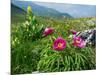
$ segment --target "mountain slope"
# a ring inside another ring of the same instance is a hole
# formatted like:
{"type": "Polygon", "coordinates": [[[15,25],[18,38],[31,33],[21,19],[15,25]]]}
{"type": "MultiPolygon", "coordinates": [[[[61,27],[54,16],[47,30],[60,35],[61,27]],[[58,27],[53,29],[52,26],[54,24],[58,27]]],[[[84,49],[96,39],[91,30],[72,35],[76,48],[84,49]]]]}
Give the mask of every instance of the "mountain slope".
{"type": "Polygon", "coordinates": [[[21,14],[25,14],[26,12],[26,11],[15,5],[11,3],[11,15],[21,14]]]}
{"type": "Polygon", "coordinates": [[[16,21],[16,24],[18,20],[19,21],[21,22],[25,20],[25,17],[26,11],[11,3],[11,20],[13,21],[10,21],[15,23],[16,21]]]}
{"type": "Polygon", "coordinates": [[[30,6],[32,7],[32,11],[33,11],[35,15],[44,16],[50,16],[61,17],[65,16],[69,18],[72,18],[72,16],[66,13],[61,13],[53,9],[49,8],[47,8],[43,6],[38,5],[32,2],[26,1],[12,1],[13,4],[25,10],[26,11],[27,10],[27,6],[31,5],[30,6]]]}

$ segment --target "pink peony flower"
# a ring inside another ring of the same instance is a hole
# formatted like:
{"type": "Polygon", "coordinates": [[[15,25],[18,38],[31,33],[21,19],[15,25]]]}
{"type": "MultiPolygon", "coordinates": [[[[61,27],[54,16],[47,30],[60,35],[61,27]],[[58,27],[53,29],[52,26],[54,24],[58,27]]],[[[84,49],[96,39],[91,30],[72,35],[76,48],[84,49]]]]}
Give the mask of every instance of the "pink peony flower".
{"type": "Polygon", "coordinates": [[[79,37],[74,36],[74,40],[73,45],[79,47],[80,48],[84,48],[86,45],[85,41],[83,40],[79,37]]]}
{"type": "Polygon", "coordinates": [[[72,30],[69,31],[73,32],[71,33],[75,35],[77,32],[78,31],[72,30]]]}
{"type": "Polygon", "coordinates": [[[44,36],[46,36],[53,33],[54,31],[54,29],[52,28],[46,28],[43,33],[44,36]]]}
{"type": "Polygon", "coordinates": [[[61,51],[64,50],[66,47],[66,40],[62,39],[64,38],[59,37],[54,41],[53,48],[55,50],[61,51]]]}

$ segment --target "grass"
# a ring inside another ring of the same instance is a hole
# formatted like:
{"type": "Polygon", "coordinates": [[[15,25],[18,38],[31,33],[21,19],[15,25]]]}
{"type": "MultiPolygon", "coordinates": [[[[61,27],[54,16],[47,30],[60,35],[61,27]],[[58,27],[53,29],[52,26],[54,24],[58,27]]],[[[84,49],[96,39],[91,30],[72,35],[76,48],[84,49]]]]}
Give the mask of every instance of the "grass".
{"type": "Polygon", "coordinates": [[[20,22],[19,20],[16,20],[16,23],[14,23],[15,21],[12,22],[11,27],[11,74],[31,73],[35,71],[44,72],[56,72],[69,71],[86,70],[91,70],[96,68],[95,53],[95,47],[89,46],[86,47],[82,49],[75,47],[72,44],[72,38],[69,38],[70,34],[72,34],[68,31],[71,29],[74,29],[78,31],[86,30],[87,29],[91,29],[96,27],[95,20],[96,20],[95,17],[87,18],[69,19],[66,18],[62,20],[57,20],[56,18],[48,17],[35,16],[35,18],[33,18],[30,20],[24,20],[24,22],[20,22]],[[51,38],[57,38],[58,36],[62,36],[66,41],[67,39],[67,46],[65,50],[63,51],[56,51],[52,49],[53,39],[51,38]],[[47,27],[52,27],[55,29],[55,33],[46,37],[42,37],[43,30],[47,27]],[[92,23],[90,22],[93,21],[92,23]]]}

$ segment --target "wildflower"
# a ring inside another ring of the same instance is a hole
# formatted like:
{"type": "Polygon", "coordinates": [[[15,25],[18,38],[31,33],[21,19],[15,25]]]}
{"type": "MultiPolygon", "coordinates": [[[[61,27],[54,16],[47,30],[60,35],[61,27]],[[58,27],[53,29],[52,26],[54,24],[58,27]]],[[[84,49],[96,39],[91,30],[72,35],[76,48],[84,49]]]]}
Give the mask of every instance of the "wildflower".
{"type": "Polygon", "coordinates": [[[74,36],[74,40],[73,45],[79,47],[80,48],[84,48],[86,45],[85,41],[83,40],[79,37],[74,36]]]}
{"type": "Polygon", "coordinates": [[[54,31],[54,29],[52,28],[46,28],[43,33],[44,37],[45,36],[52,34],[54,31]]]}
{"type": "Polygon", "coordinates": [[[28,6],[27,11],[27,13],[32,13],[32,9],[31,6],[28,6]]]}
{"type": "Polygon", "coordinates": [[[61,51],[64,50],[66,47],[66,40],[62,39],[64,38],[59,37],[54,41],[53,48],[55,50],[61,51]]]}

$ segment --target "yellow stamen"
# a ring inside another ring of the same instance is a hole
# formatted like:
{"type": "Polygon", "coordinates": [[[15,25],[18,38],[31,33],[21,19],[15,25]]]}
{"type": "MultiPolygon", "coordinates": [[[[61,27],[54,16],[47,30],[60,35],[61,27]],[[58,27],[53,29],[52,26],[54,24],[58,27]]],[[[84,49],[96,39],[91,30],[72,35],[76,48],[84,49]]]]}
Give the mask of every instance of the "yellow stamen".
{"type": "Polygon", "coordinates": [[[80,41],[76,40],[76,43],[80,43],[80,41]]]}
{"type": "Polygon", "coordinates": [[[61,43],[60,43],[58,44],[58,48],[60,48],[64,45],[61,43]]]}

